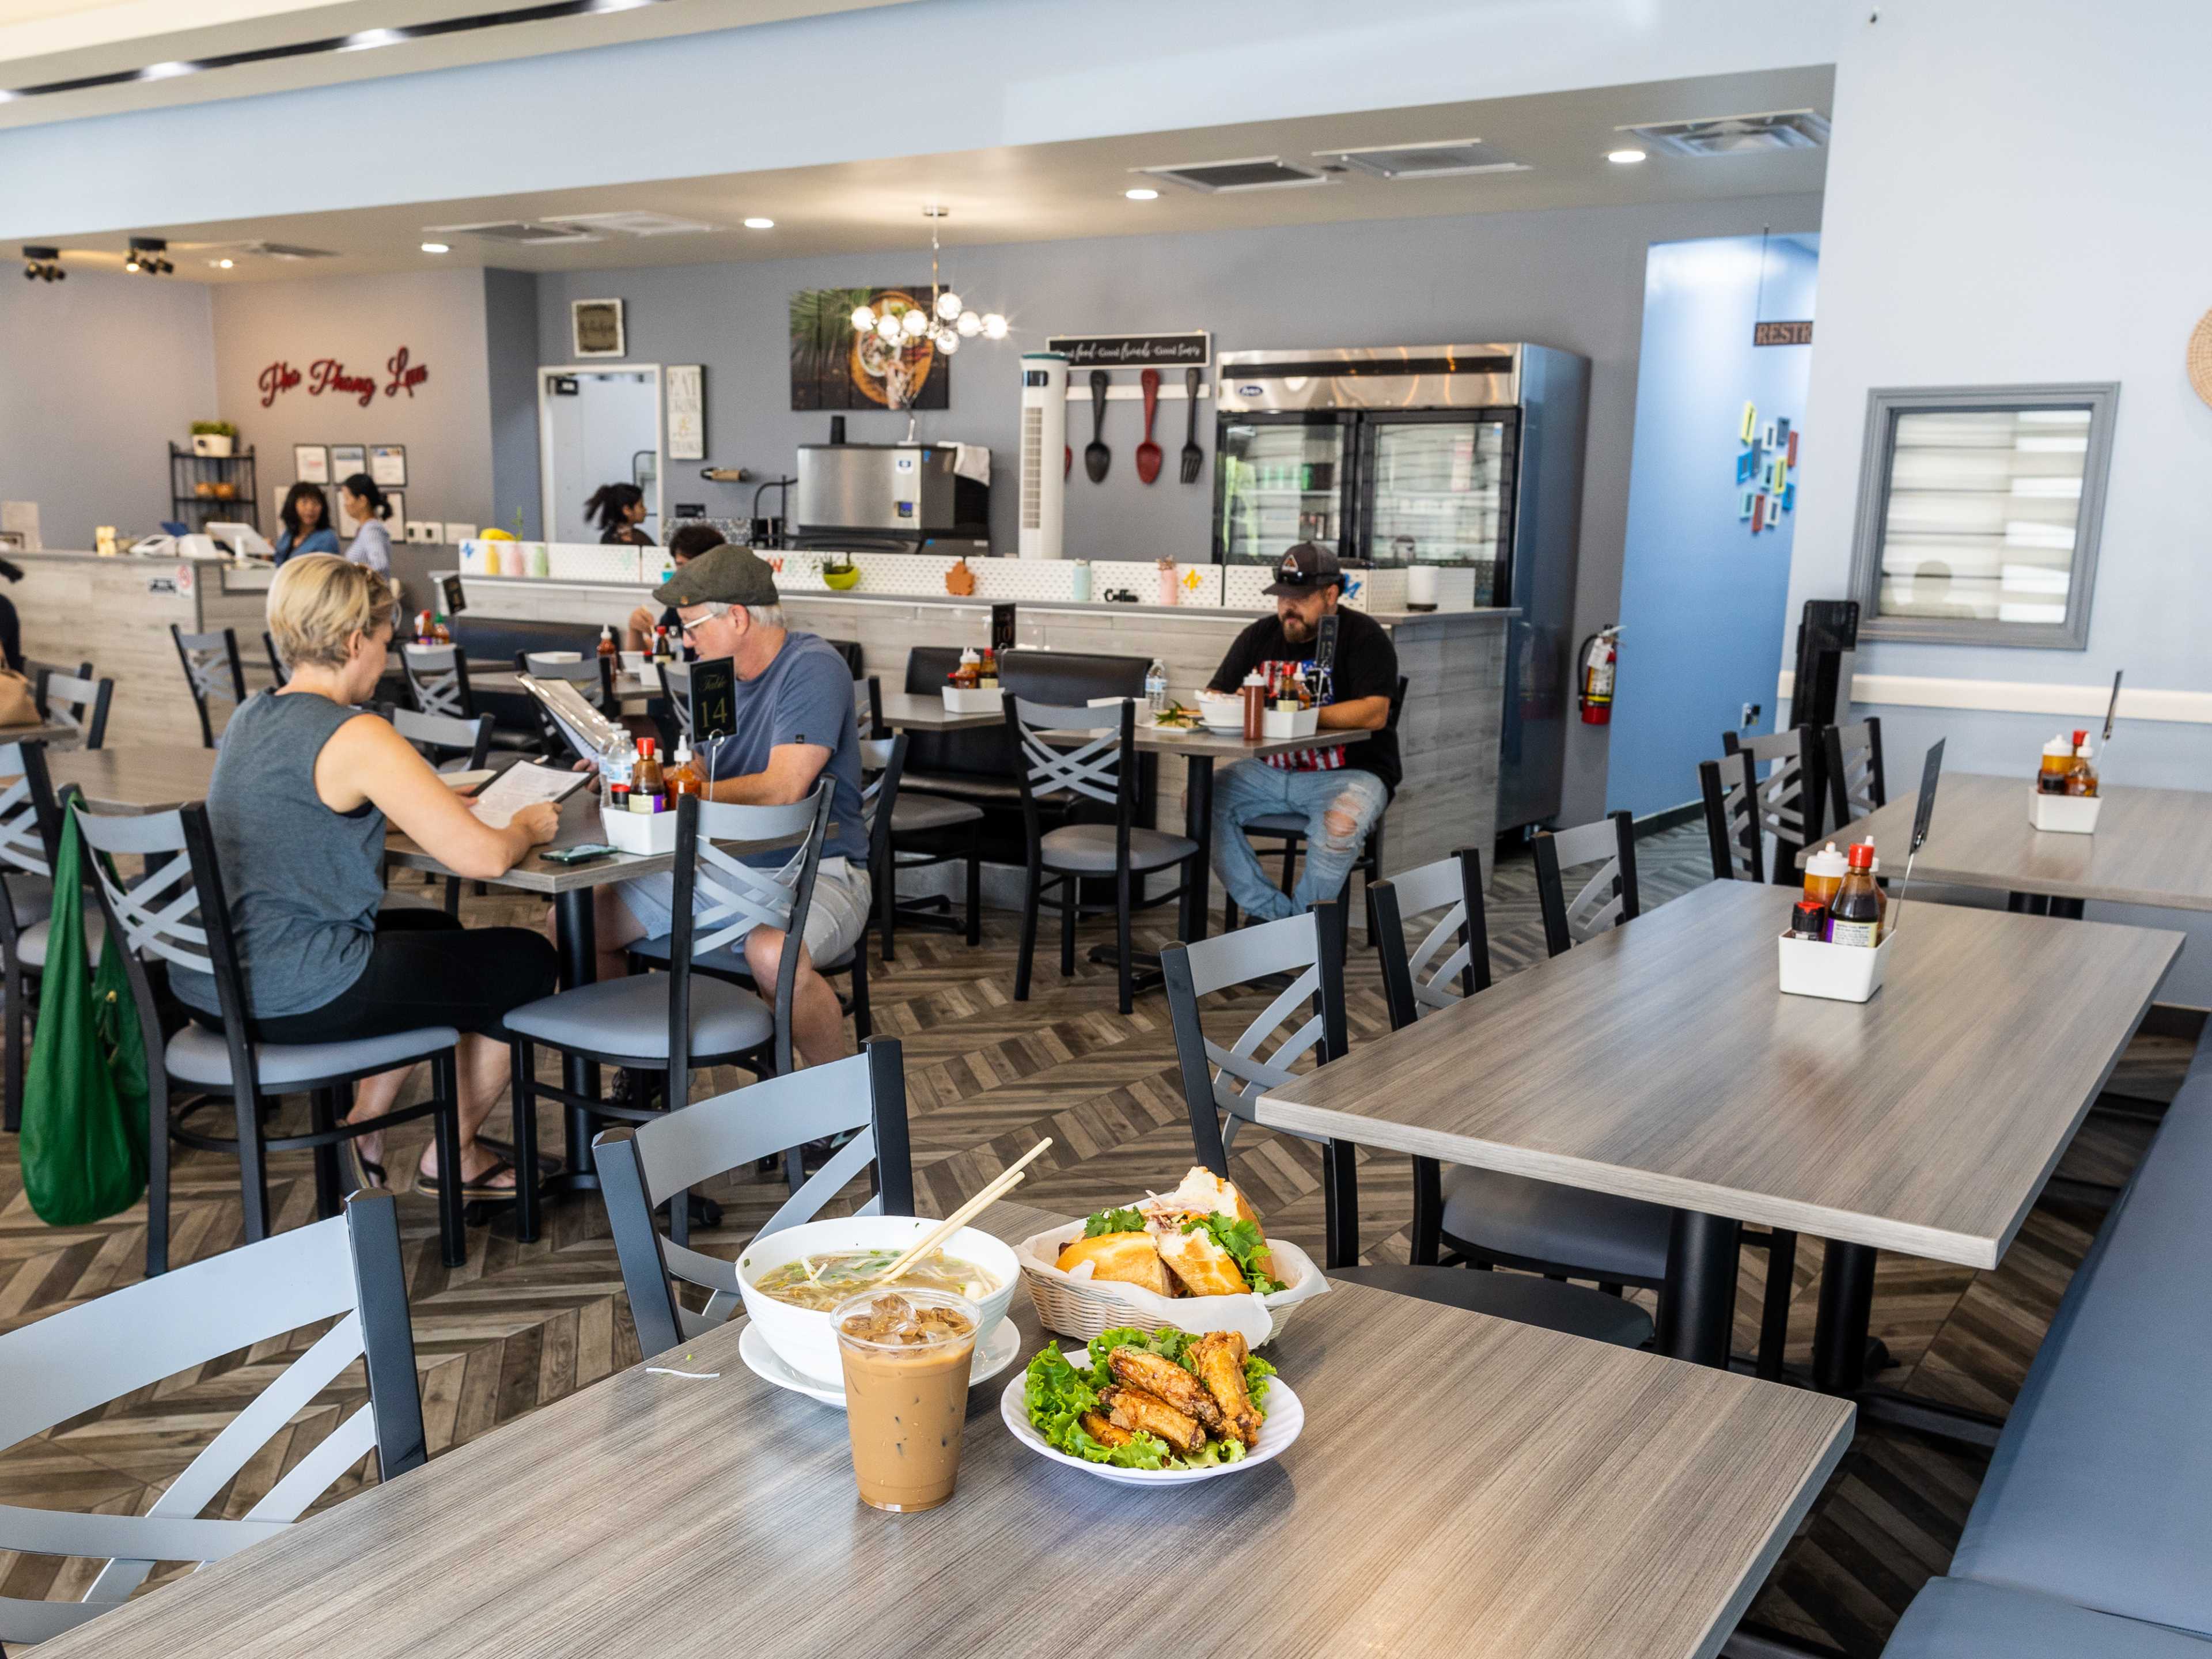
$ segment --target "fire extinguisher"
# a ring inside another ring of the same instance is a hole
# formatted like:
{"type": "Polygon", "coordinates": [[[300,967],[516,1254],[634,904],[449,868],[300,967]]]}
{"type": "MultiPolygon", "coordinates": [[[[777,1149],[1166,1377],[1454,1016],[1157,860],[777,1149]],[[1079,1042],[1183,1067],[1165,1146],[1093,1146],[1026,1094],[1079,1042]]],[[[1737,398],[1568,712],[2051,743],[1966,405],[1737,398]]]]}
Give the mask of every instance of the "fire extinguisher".
{"type": "Polygon", "coordinates": [[[1620,628],[1617,623],[1607,625],[1585,640],[1580,650],[1580,684],[1578,696],[1583,722],[1592,726],[1609,725],[1613,697],[1620,628]]]}

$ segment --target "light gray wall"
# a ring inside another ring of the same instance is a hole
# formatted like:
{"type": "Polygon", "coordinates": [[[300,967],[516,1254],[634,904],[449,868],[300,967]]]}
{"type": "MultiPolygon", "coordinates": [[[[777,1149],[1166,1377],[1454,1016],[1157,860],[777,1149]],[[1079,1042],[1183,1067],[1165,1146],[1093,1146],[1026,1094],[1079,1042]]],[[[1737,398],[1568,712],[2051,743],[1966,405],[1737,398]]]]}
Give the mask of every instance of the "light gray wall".
{"type": "Polygon", "coordinates": [[[461,270],[228,286],[214,291],[214,340],[217,399],[222,411],[258,450],[264,520],[270,511],[271,485],[292,482],[294,444],[401,443],[407,448],[406,514],[410,518],[493,524],[491,398],[488,369],[485,281],[478,270],[461,270]],[[341,359],[348,374],[374,376],[378,387],[368,406],[337,392],[310,395],[310,366],[323,357],[341,359]],[[389,395],[388,362],[403,345],[429,376],[411,392],[389,395]],[[259,378],[279,358],[301,372],[302,382],[264,408],[259,378]]]}
{"type": "Polygon", "coordinates": [[[483,271],[491,431],[493,519],[486,521],[514,532],[518,510],[522,514],[521,539],[543,539],[540,520],[539,444],[535,388],[537,355],[537,276],[530,272],[489,269],[483,271]]]}
{"type": "Polygon", "coordinates": [[[77,269],[60,283],[29,283],[8,270],[0,290],[0,498],[38,501],[44,543],[51,549],[89,549],[96,526],[111,525],[125,532],[151,533],[172,514],[167,445],[188,441],[189,422],[218,416],[208,286],[170,279],[113,275],[77,269]]]}
{"type": "MultiPolygon", "coordinates": [[[[1055,332],[1210,328],[1218,349],[1528,340],[1574,350],[1592,359],[1591,406],[1574,637],[1617,617],[1646,249],[1655,240],[1820,228],[1820,198],[1793,197],[1654,207],[1422,219],[1325,227],[966,248],[946,256],[945,276],[973,307],[1006,311],[1017,331],[1006,343],[969,342],[951,364],[951,408],[920,416],[922,438],[987,442],[994,452],[994,542],[1012,550],[1018,355],[1055,332]]],[[[543,276],[539,280],[539,360],[569,362],[569,301],[581,297],[623,297],[630,362],[705,363],[709,462],[773,477],[794,466],[797,443],[826,439],[829,416],[790,410],[787,313],[791,292],[802,288],[927,282],[927,250],[915,253],[543,276]]],[[[1158,483],[1143,486],[1133,467],[1141,409],[1110,404],[1105,438],[1115,458],[1104,486],[1075,477],[1068,489],[1067,556],[1078,558],[1208,557],[1212,471],[1193,487],[1178,484],[1171,453],[1182,442],[1181,407],[1164,404],[1156,438],[1170,454],[1158,483]]],[[[1571,727],[1564,818],[1577,823],[1602,811],[1607,762],[1605,728],[1571,727]]],[[[704,500],[715,515],[744,516],[753,487],[706,484],[689,464],[669,467],[668,501],[704,500]]],[[[855,410],[848,416],[853,441],[891,442],[904,434],[905,416],[855,410]]],[[[1089,437],[1088,405],[1070,410],[1076,447],[1089,437]]],[[[1211,410],[1201,418],[1200,443],[1212,451],[1211,410]]]]}

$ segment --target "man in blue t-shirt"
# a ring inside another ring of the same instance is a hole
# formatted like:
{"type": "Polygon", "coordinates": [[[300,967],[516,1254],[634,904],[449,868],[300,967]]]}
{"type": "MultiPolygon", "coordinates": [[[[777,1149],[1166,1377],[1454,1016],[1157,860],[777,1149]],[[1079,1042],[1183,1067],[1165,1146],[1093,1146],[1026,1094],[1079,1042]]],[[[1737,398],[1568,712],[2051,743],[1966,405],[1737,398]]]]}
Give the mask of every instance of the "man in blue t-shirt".
{"type": "MultiPolygon", "coordinates": [[[[718,739],[701,738],[695,764],[709,781],[709,799],[744,805],[783,805],[805,799],[826,776],[833,784],[832,824],[823,845],[794,985],[793,1036],[806,1065],[823,1065],[850,1053],[838,1000],[816,965],[836,965],[857,947],[872,900],[853,680],[846,659],[817,635],[787,629],[771,570],[748,549],[722,545],[694,558],[654,592],[655,602],[674,609],[701,661],[731,659],[735,671],[733,732],[718,739]]],[[[599,888],[595,893],[601,975],[625,973],[624,948],[641,938],[665,936],[672,927],[673,875],[661,874],[599,888]]],[[[742,939],[755,984],[773,995],[787,935],[757,926],[742,939]]],[[[778,868],[790,855],[782,850],[753,854],[745,862],[778,868]]]]}

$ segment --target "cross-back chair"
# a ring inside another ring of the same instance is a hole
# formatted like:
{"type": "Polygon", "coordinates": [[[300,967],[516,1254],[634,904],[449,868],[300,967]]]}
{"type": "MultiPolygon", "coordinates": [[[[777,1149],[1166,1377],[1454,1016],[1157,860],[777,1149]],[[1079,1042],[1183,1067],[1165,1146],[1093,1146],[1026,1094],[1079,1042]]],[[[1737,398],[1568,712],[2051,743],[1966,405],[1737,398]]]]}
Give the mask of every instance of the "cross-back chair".
{"type": "Polygon", "coordinates": [[[1878,716],[1857,723],[1826,727],[1820,735],[1824,772],[1833,822],[1838,832],[1887,803],[1881,721],[1878,716]]]}
{"type": "Polygon", "coordinates": [[[417,712],[461,720],[478,718],[465,653],[453,644],[410,643],[399,647],[403,674],[417,712]]]}
{"type": "MultiPolygon", "coordinates": [[[[52,875],[58,819],[42,740],[0,744],[0,970],[4,970],[4,999],[0,999],[0,1042],[4,1042],[4,1128],[9,1134],[20,1131],[26,1062],[37,993],[46,958],[53,892],[52,875]]],[[[96,953],[99,937],[88,927],[88,942],[96,953]]]]}
{"type": "Polygon", "coordinates": [[[171,623],[171,632],[198,716],[204,749],[216,748],[216,737],[209,699],[217,695],[228,698],[234,709],[246,700],[247,694],[235,631],[228,627],[214,632],[185,634],[177,623],[171,623]]]}
{"type": "MultiPolygon", "coordinates": [[[[1318,906],[1311,911],[1188,944],[1171,944],[1163,954],[1163,974],[1196,1158],[1218,1176],[1230,1176],[1229,1146],[1240,1122],[1252,1121],[1259,1096],[1288,1080],[1308,1055],[1323,1066],[1342,1061],[1349,1047],[1342,979],[1343,929],[1318,906]],[[1284,975],[1290,979],[1226,1044],[1206,1036],[1200,1000],[1284,975]]],[[[1449,1305],[1632,1346],[1650,1340],[1651,1321],[1632,1304],[1584,1288],[1532,1277],[1474,1273],[1427,1265],[1359,1264],[1355,1146],[1334,1139],[1322,1143],[1327,1267],[1330,1276],[1449,1305]]]]}
{"type": "Polygon", "coordinates": [[[1792,728],[1788,731],[1747,737],[1735,731],[1723,732],[1723,752],[1728,756],[1748,755],[1754,768],[1759,835],[1773,838],[1772,851],[1765,862],[1770,881],[1781,885],[1797,885],[1796,856],[1820,838],[1825,806],[1820,780],[1821,763],[1815,736],[1806,728],[1792,728]],[[1756,775],[1759,768],[1766,769],[1764,777],[1756,775]]]}
{"type": "Polygon", "coordinates": [[[1748,751],[1739,751],[1721,760],[1708,760],[1698,763],[1700,792],[1715,880],[1763,883],[1765,878],[1758,787],[1753,760],[1748,751]]]}
{"type": "Polygon", "coordinates": [[[855,1213],[905,1215],[915,1213],[901,1045],[889,1037],[869,1040],[858,1054],[793,1075],[766,1079],[647,1122],[611,1128],[593,1139],[594,1158],[642,1354],[649,1358],[726,1321],[742,1306],[734,1264],[663,1237],[653,1224],[653,1211],[702,1184],[794,1146],[848,1133],[851,1135],[757,1230],[757,1239],[809,1220],[864,1170],[871,1172],[874,1194],[855,1213]],[[703,1307],[695,1310],[678,1299],[680,1286],[708,1292],[703,1307]]]}
{"type": "Polygon", "coordinates": [[[144,1515],[110,1515],[0,1507],[0,1549],[106,1561],[80,1600],[64,1601],[0,1598],[0,1640],[37,1644],[75,1628],[124,1602],[161,1561],[213,1562],[280,1534],[372,1450],[386,1482],[425,1462],[427,1452],[394,1200],[388,1192],[363,1190],[346,1200],[343,1215],[231,1250],[68,1308],[1,1335],[0,1443],[13,1445],[170,1376],[331,1318],[337,1322],[301,1352],[170,1482],[144,1515]],[[204,1516],[280,1431],[356,1360],[365,1360],[368,1396],[237,1519],[204,1516]]]}
{"type": "Polygon", "coordinates": [[[1596,822],[1559,831],[1538,831],[1533,838],[1540,903],[1548,955],[1554,956],[1640,914],[1632,816],[1623,810],[1596,822]],[[1571,897],[1565,891],[1565,872],[1589,866],[1599,866],[1571,897]]]}
{"type": "Polygon", "coordinates": [[[75,728],[80,735],[80,746],[89,750],[102,748],[114,686],[112,678],[93,678],[88,663],[82,674],[69,674],[55,669],[41,669],[34,684],[36,705],[50,722],[75,728]]]}
{"type": "MultiPolygon", "coordinates": [[[[395,729],[440,771],[475,771],[485,767],[492,744],[495,721],[488,714],[471,720],[393,708],[386,711],[395,729]]],[[[444,878],[444,908],[447,915],[459,918],[461,878],[449,876],[444,878]]],[[[476,889],[481,896],[484,886],[479,882],[476,889]]]]}

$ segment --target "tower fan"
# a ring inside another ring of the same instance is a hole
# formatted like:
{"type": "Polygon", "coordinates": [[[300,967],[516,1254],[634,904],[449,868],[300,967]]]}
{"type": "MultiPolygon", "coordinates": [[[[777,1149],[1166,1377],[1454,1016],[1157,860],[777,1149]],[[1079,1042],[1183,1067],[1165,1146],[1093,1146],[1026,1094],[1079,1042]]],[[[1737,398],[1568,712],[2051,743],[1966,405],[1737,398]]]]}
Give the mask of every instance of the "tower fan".
{"type": "Polygon", "coordinates": [[[1067,359],[1060,353],[1031,353],[1022,356],[1023,380],[1020,434],[1019,555],[1022,558],[1057,560],[1063,556],[1066,465],[1067,359]]]}

